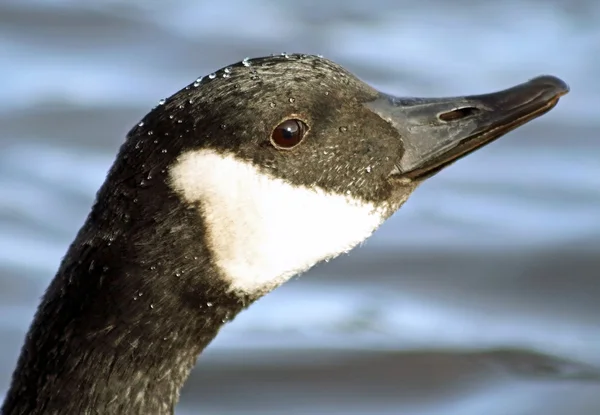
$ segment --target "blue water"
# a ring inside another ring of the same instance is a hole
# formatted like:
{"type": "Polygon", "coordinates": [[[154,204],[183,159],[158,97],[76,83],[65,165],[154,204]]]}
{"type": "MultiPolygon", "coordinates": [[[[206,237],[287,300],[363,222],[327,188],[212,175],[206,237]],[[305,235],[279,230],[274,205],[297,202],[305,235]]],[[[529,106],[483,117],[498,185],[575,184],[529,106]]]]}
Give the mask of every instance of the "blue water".
{"type": "Polygon", "coordinates": [[[420,188],[409,201],[370,241],[349,255],[319,267],[270,294],[226,327],[206,352],[185,389],[178,414],[302,414],[529,415],[596,414],[600,412],[600,222],[600,24],[600,4],[592,1],[512,1],[508,2],[442,1],[252,1],[99,1],[93,2],[3,0],[0,6],[0,299],[0,391],[6,390],[23,337],[39,299],[84,218],[126,132],[157,102],[198,77],[246,57],[282,52],[320,53],[338,62],[375,87],[397,95],[460,95],[498,90],[547,72],[568,81],[572,90],[552,112],[457,163],[420,188]]]}

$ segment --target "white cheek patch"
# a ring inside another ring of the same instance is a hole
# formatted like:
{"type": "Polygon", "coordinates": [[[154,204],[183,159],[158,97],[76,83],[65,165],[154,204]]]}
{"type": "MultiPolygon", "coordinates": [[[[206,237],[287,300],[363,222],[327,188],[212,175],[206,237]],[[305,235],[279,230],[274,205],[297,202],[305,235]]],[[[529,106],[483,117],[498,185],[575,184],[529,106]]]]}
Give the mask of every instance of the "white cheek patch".
{"type": "Polygon", "coordinates": [[[344,195],[326,193],[320,189],[295,186],[261,173],[253,166],[230,155],[225,155],[209,150],[200,150],[183,154],[170,170],[171,185],[189,203],[200,202],[202,215],[207,227],[208,240],[217,264],[231,284],[231,290],[252,294],[266,293],[295,275],[304,271],[322,260],[329,259],[348,251],[367,238],[385,220],[386,214],[371,204],[362,202],[344,195]]]}

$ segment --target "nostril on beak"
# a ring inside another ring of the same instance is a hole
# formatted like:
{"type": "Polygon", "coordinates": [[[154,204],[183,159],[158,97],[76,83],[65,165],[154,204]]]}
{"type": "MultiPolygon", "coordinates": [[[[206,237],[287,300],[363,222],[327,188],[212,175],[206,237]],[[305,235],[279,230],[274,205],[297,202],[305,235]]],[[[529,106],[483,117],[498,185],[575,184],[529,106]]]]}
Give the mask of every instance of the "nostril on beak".
{"type": "Polygon", "coordinates": [[[441,121],[448,122],[457,120],[465,118],[474,115],[480,111],[478,108],[472,107],[464,107],[462,108],[455,109],[451,111],[439,114],[438,117],[441,121]]]}

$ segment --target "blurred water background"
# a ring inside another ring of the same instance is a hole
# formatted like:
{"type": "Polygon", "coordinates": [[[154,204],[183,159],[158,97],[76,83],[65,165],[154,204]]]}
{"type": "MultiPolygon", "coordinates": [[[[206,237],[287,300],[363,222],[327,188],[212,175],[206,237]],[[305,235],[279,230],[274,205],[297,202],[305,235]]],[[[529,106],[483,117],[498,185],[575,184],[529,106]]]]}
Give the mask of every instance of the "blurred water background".
{"type": "Polygon", "coordinates": [[[182,395],[178,414],[513,415],[600,414],[600,137],[600,3],[590,0],[449,1],[347,0],[326,1],[58,0],[0,0],[0,401],[5,392],[24,336],[40,297],[81,224],[126,132],[155,104],[198,77],[245,58],[283,52],[319,53],[338,62],[377,88],[396,94],[431,96],[482,93],[511,86],[547,72],[567,80],[572,90],[552,112],[452,166],[424,186],[369,242],[349,255],[318,267],[265,297],[226,327],[200,360],[182,395]]]}

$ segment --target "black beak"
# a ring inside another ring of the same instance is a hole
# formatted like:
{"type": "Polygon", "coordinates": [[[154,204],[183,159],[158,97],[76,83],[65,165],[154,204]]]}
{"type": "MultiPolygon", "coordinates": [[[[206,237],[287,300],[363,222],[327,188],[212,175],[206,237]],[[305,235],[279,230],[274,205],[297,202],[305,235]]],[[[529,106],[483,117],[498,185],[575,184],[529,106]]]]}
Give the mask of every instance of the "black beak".
{"type": "Polygon", "coordinates": [[[480,95],[446,98],[399,98],[383,94],[376,100],[365,105],[393,124],[400,134],[404,145],[404,153],[392,175],[413,179],[421,179],[429,177],[460,158],[491,142],[512,130],[549,111],[558,103],[559,98],[569,92],[567,84],[558,78],[550,76],[540,76],[527,82],[499,92],[480,95]]]}

